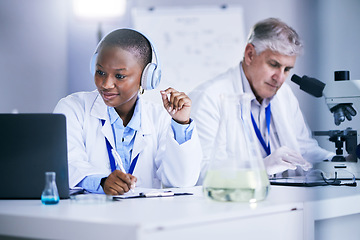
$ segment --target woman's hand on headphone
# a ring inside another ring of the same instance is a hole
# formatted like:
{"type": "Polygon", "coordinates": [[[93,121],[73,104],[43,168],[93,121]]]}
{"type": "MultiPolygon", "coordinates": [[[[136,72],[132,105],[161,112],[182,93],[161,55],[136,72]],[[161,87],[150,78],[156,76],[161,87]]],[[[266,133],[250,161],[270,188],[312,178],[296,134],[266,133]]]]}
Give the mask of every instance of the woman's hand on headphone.
{"type": "Polygon", "coordinates": [[[170,87],[168,89],[160,91],[162,98],[164,107],[175,121],[181,124],[189,124],[190,122],[191,100],[186,94],[182,92],[178,92],[178,91],[170,87]]]}

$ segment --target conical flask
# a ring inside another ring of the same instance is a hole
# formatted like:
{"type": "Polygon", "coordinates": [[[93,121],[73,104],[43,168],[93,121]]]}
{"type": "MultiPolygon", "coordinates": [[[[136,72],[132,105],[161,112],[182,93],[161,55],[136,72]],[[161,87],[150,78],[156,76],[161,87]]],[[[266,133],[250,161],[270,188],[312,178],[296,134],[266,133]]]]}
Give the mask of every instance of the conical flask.
{"type": "Polygon", "coordinates": [[[221,201],[254,202],[266,199],[270,186],[268,177],[258,145],[256,136],[251,122],[250,101],[250,95],[245,93],[240,95],[221,95],[221,118],[214,145],[213,152],[204,180],[203,185],[204,194],[209,198],[214,200],[221,201]]]}
{"type": "Polygon", "coordinates": [[[56,173],[54,172],[45,172],[45,187],[43,191],[41,196],[41,200],[43,204],[48,205],[56,204],[60,201],[58,192],[55,177],[56,179],[56,173]]]}

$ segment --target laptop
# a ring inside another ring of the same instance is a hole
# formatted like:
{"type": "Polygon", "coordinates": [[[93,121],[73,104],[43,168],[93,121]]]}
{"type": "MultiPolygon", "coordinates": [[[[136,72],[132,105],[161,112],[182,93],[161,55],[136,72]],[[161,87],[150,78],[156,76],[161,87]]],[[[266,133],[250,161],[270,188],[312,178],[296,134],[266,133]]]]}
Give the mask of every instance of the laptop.
{"type": "Polygon", "coordinates": [[[0,114],[0,199],[40,199],[45,186],[45,172],[51,171],[56,173],[56,183],[60,198],[63,199],[69,198],[68,168],[67,155],[66,122],[65,116],[61,114],[43,113],[30,113],[26,114],[0,114]]]}

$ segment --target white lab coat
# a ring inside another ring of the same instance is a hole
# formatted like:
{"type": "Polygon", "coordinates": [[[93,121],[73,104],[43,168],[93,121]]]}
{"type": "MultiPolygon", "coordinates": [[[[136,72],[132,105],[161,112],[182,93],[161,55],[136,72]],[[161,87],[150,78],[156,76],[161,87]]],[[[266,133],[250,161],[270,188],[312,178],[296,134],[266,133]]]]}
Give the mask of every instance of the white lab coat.
{"type": "MultiPolygon", "coordinates": [[[[148,188],[159,188],[163,185],[169,187],[185,187],[195,185],[200,173],[200,168],[202,156],[200,143],[197,132],[195,127],[192,134],[192,138],[183,144],[179,145],[175,139],[171,125],[171,117],[161,105],[145,101],[140,96],[139,103],[141,106],[141,129],[136,133],[131,161],[139,153],[138,160],[134,170],[133,175],[137,177],[137,186],[148,188]]],[[[109,140],[111,145],[115,150],[115,145],[114,136],[107,111],[107,107],[96,89],[94,92],[82,92],[73,94],[61,99],[55,108],[54,113],[62,113],[66,116],[67,124],[68,157],[69,169],[69,179],[70,187],[73,188],[86,176],[94,174],[105,174],[107,177],[111,172],[105,137],[109,140]],[[106,120],[104,126],[102,126],[101,119],[106,120]]]]}
{"type": "MultiPolygon", "coordinates": [[[[226,72],[211,80],[203,83],[193,90],[189,95],[192,100],[192,117],[197,123],[199,135],[203,149],[204,159],[202,165],[202,176],[203,178],[213,149],[217,131],[220,121],[220,94],[239,94],[244,93],[241,74],[240,65],[231,68],[226,72]]],[[[326,159],[330,159],[335,154],[320,148],[316,140],[312,138],[311,132],[304,119],[297,100],[290,87],[285,82],[271,101],[271,114],[280,142],[280,146],[286,146],[300,153],[308,161],[315,163],[326,159]]]]}

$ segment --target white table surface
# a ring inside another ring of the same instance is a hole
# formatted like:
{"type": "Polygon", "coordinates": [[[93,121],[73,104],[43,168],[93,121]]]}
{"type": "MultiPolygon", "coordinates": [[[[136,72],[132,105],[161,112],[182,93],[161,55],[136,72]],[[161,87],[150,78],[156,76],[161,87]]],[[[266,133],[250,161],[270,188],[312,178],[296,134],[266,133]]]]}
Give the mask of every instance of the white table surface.
{"type": "MultiPolygon", "coordinates": [[[[300,229],[304,232],[304,239],[311,239],[314,234],[314,221],[360,213],[360,188],[331,186],[306,188],[277,186],[271,186],[268,198],[264,201],[255,204],[212,201],[204,197],[201,187],[186,189],[179,189],[179,191],[191,191],[195,195],[141,199],[129,199],[118,201],[109,201],[98,203],[77,202],[73,200],[61,200],[59,204],[46,206],[42,204],[40,200],[0,200],[0,235],[5,235],[23,237],[46,238],[75,239],[86,237],[90,239],[137,239],[146,239],[146,234],[156,233],[167,230],[177,232],[205,226],[214,226],[218,223],[224,223],[233,221],[253,219],[267,219],[266,216],[276,216],[283,213],[292,213],[288,216],[294,216],[293,221],[297,223],[301,217],[300,229]],[[118,236],[127,236],[127,238],[122,238],[118,236]]],[[[263,226],[257,226],[260,230],[263,226]]],[[[273,224],[270,220],[269,225],[273,224]]]]}

